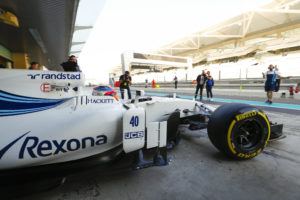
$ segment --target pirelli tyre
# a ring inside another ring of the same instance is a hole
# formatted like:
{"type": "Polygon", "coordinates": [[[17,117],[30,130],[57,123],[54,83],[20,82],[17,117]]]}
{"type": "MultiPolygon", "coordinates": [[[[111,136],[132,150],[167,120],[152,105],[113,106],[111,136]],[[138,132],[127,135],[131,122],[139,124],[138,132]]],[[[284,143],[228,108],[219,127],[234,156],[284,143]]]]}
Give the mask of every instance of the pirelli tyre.
{"type": "Polygon", "coordinates": [[[209,138],[215,147],[227,155],[236,159],[240,160],[244,160],[252,158],[261,153],[266,146],[270,136],[270,126],[269,121],[266,115],[260,110],[252,106],[245,104],[239,104],[236,103],[232,104],[226,104],[221,106],[215,110],[210,119],[208,125],[208,134],[209,138]]]}

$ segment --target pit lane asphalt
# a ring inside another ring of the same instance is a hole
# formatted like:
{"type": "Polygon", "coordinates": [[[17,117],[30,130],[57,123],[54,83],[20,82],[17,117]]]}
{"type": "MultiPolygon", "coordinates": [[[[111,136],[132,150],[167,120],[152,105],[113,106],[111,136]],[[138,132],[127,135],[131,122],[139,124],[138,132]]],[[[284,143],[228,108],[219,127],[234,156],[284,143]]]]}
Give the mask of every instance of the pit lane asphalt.
{"type": "MultiPolygon", "coordinates": [[[[24,196],[17,199],[30,199],[34,200],[47,199],[51,200],[64,199],[76,200],[87,199],[144,199],[204,199],[261,200],[270,199],[275,200],[288,199],[300,199],[300,125],[300,116],[297,111],[288,109],[269,107],[270,109],[263,108],[271,121],[285,124],[283,130],[287,137],[281,140],[270,142],[263,152],[253,159],[246,161],[235,161],[228,158],[221,153],[212,145],[207,136],[206,131],[190,131],[184,128],[182,139],[179,145],[174,150],[168,151],[173,160],[168,166],[158,167],[153,167],[140,170],[136,170],[122,169],[117,166],[110,169],[94,169],[69,176],[64,184],[57,188],[51,190],[24,196]]],[[[209,102],[213,107],[218,107],[219,102],[209,102]]],[[[28,187],[35,187],[35,185],[28,185],[28,187]]]]}

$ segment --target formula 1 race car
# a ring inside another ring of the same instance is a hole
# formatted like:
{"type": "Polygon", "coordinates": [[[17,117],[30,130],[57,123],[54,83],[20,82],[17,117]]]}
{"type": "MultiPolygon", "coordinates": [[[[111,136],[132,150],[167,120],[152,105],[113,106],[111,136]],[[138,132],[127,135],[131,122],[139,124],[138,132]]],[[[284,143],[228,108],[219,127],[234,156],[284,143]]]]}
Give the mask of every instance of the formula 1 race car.
{"type": "Polygon", "coordinates": [[[137,91],[135,99],[126,101],[119,101],[115,95],[102,95],[97,92],[92,95],[92,88],[84,88],[84,74],[77,72],[30,71],[24,70],[0,69],[0,125],[1,129],[0,152],[0,176],[20,175],[38,173],[46,173],[62,171],[77,168],[86,167],[94,161],[98,164],[106,162],[118,157],[121,152],[130,153],[135,153],[139,158],[136,164],[136,168],[141,168],[153,165],[163,165],[168,163],[167,148],[178,143],[179,138],[178,125],[183,124],[190,124],[190,129],[202,129],[207,128],[209,138],[213,145],[222,152],[235,159],[242,160],[253,158],[262,152],[272,134],[280,134],[282,130],[282,124],[270,124],[268,118],[262,110],[246,104],[226,104],[215,109],[196,101],[175,98],[145,97],[142,91],[137,91]],[[155,149],[155,154],[152,161],[142,163],[141,152],[155,149]]]}

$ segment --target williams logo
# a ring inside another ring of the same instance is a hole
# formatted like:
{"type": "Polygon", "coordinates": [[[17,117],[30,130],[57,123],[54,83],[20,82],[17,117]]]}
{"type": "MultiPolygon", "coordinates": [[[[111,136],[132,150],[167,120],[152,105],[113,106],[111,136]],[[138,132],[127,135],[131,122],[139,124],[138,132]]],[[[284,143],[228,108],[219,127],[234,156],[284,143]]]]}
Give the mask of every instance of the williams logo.
{"type": "MultiPolygon", "coordinates": [[[[75,151],[80,149],[84,149],[90,147],[98,146],[107,143],[107,136],[103,135],[101,135],[94,137],[87,137],[80,139],[73,138],[69,139],[57,140],[41,140],[35,136],[27,136],[20,147],[18,159],[23,159],[26,155],[32,158],[43,157],[65,153],[71,151],[75,151]]],[[[13,146],[21,139],[29,133],[29,131],[16,139],[10,143],[0,150],[0,160],[7,151],[13,146]]]]}

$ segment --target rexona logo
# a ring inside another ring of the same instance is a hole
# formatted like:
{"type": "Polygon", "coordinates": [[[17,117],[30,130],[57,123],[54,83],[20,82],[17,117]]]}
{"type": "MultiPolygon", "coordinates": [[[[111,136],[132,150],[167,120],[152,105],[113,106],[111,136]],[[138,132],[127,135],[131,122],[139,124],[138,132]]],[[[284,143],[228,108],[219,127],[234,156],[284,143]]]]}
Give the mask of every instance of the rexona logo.
{"type": "Polygon", "coordinates": [[[57,74],[28,74],[26,75],[30,77],[30,79],[37,79],[39,78],[45,80],[43,79],[50,80],[80,80],[81,78],[81,74],[71,74],[63,73],[59,73],[57,74]]]}
{"type": "MultiPolygon", "coordinates": [[[[65,153],[72,151],[76,151],[78,150],[101,145],[107,143],[107,136],[103,135],[101,135],[94,137],[85,137],[81,139],[73,138],[69,139],[57,140],[41,140],[35,136],[27,136],[23,142],[20,149],[18,158],[21,159],[28,155],[32,158],[43,157],[65,153]]],[[[22,138],[27,135],[30,131],[22,135],[0,150],[0,160],[4,154],[22,138]]]]}

